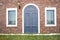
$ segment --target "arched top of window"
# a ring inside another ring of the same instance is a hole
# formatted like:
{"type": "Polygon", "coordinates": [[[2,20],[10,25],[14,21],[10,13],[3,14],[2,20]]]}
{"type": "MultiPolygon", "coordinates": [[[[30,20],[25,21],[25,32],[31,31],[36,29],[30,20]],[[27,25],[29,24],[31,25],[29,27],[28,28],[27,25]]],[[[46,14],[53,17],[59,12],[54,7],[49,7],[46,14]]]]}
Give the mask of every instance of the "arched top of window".
{"type": "Polygon", "coordinates": [[[23,12],[26,13],[34,13],[32,12],[38,13],[39,9],[38,6],[32,3],[28,3],[30,4],[26,4],[23,9],[23,12]]]}
{"type": "Polygon", "coordinates": [[[38,13],[38,12],[37,8],[33,5],[31,5],[27,6],[24,10],[24,13],[34,13],[32,12],[38,13]]]}

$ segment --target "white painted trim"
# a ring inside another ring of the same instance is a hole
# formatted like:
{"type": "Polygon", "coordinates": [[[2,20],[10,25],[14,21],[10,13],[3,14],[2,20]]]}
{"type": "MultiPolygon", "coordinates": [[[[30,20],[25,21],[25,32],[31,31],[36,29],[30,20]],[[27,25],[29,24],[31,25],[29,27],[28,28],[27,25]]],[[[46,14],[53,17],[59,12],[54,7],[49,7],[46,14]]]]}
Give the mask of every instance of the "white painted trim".
{"type": "Polygon", "coordinates": [[[9,27],[17,27],[17,8],[7,8],[6,11],[6,26],[9,27]],[[16,10],[16,25],[8,25],[8,11],[11,10],[16,10]]]}
{"type": "Polygon", "coordinates": [[[40,33],[40,11],[38,6],[32,3],[29,3],[25,5],[22,10],[22,33],[24,33],[24,10],[27,6],[32,5],[36,7],[38,11],[38,33],[40,33]]]}
{"type": "Polygon", "coordinates": [[[50,26],[56,26],[57,25],[56,22],[57,22],[56,19],[56,7],[46,7],[45,10],[45,24],[46,28],[48,26],[52,27],[50,26]],[[55,18],[54,17],[55,21],[54,20],[55,24],[50,24],[52,25],[47,24],[47,19],[46,21],[47,17],[47,13],[46,10],[54,10],[55,18]]]}
{"type": "Polygon", "coordinates": [[[0,34],[1,35],[32,35],[30,36],[34,35],[38,36],[39,35],[44,35],[42,36],[47,35],[45,36],[50,35],[48,36],[55,35],[60,35],[60,33],[52,33],[50,34],[0,34]]]}

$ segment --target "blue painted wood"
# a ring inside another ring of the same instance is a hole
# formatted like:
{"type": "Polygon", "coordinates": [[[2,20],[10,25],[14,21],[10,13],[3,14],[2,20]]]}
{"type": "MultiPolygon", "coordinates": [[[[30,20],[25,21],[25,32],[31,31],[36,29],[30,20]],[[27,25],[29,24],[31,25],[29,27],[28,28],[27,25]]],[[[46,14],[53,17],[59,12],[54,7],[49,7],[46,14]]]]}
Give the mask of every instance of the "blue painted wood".
{"type": "Polygon", "coordinates": [[[36,7],[32,5],[30,5],[26,7],[24,11],[24,33],[38,33],[38,11],[36,7]]]}

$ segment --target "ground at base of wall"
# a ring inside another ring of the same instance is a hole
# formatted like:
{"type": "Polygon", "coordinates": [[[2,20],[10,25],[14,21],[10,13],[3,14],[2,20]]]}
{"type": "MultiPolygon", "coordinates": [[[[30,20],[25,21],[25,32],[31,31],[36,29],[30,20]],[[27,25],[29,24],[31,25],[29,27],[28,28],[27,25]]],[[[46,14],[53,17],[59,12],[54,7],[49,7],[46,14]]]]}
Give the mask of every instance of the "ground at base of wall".
{"type": "Polygon", "coordinates": [[[60,40],[60,35],[0,35],[0,40],[60,40]]]}

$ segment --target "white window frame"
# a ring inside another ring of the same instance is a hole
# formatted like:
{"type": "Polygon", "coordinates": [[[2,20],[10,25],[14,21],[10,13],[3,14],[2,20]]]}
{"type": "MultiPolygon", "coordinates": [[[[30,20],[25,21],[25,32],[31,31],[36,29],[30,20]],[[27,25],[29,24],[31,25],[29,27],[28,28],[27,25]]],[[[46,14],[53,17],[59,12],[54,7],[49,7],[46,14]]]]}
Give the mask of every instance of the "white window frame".
{"type": "Polygon", "coordinates": [[[50,26],[51,27],[52,26],[56,26],[57,25],[56,22],[56,7],[46,7],[45,10],[45,26],[50,26]],[[55,13],[54,19],[54,21],[55,19],[54,24],[47,24],[47,10],[54,10],[54,15],[55,13]]]}
{"type": "Polygon", "coordinates": [[[6,11],[6,26],[9,27],[17,27],[17,8],[7,8],[6,11]],[[11,10],[16,10],[16,25],[8,25],[8,11],[11,10]]]}
{"type": "Polygon", "coordinates": [[[36,4],[32,3],[29,3],[25,5],[22,10],[22,33],[24,33],[24,10],[27,6],[32,5],[36,7],[38,11],[38,33],[40,33],[40,12],[39,8],[36,4]]]}

